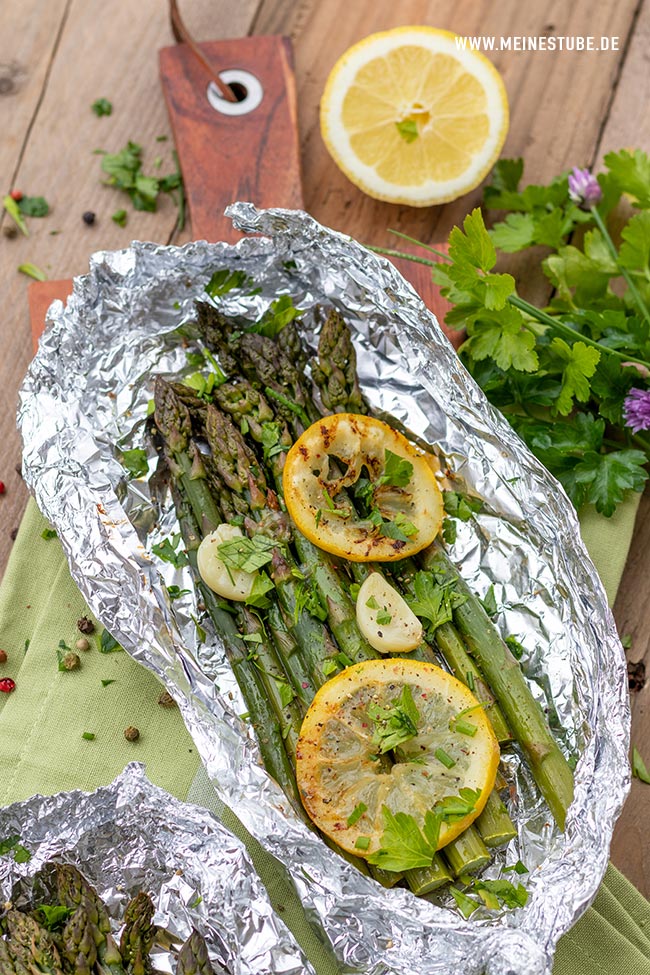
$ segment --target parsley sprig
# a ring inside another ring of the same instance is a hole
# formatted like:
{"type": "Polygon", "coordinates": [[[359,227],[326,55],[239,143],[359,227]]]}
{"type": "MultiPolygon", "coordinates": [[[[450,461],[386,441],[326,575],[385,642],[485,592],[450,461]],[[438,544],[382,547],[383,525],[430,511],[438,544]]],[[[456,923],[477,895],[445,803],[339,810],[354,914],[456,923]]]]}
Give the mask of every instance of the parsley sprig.
{"type": "Polygon", "coordinates": [[[537,457],[560,481],[577,508],[592,503],[603,515],[610,516],[629,490],[641,492],[647,479],[650,436],[626,425],[625,402],[632,388],[650,392],[647,371],[650,367],[650,158],[644,152],[623,150],[605,155],[605,171],[597,177],[603,199],[589,210],[581,209],[570,197],[566,172],[547,185],[520,186],[524,168],[521,160],[500,160],[484,195],[485,208],[501,211],[502,217],[488,232],[480,210],[476,209],[449,235],[449,256],[437,251],[438,260],[417,259],[431,265],[433,278],[453,305],[445,320],[452,328],[466,328],[467,338],[461,349],[462,359],[491,402],[500,408],[537,457]],[[513,275],[496,268],[498,251],[510,254],[541,246],[549,249],[541,267],[554,291],[548,307],[538,307],[519,296],[513,275]],[[614,245],[606,223],[624,194],[634,209],[631,216],[616,214],[615,222],[622,225],[618,248],[614,245]]]}

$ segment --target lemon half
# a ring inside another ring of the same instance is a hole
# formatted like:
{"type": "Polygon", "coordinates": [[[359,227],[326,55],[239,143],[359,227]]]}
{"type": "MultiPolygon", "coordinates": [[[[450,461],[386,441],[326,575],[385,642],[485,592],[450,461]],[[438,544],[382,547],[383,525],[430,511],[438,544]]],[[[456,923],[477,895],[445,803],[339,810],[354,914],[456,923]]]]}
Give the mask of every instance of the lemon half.
{"type": "Polygon", "coordinates": [[[441,827],[438,849],[455,839],[480,814],[494,785],[499,759],[499,748],[488,718],[472,693],[455,678],[431,663],[393,658],[366,661],[350,667],[326,683],[316,695],[304,719],[297,749],[297,780],[304,807],[316,826],[345,850],[366,857],[380,849],[384,827],[383,806],[393,814],[402,813],[412,816],[421,829],[428,811],[446,797],[457,796],[461,789],[481,790],[472,812],[441,827]],[[371,716],[376,707],[389,709],[397,704],[406,686],[418,715],[417,732],[395,749],[393,765],[377,754],[376,721],[371,716]]]}
{"type": "Polygon", "coordinates": [[[479,52],[459,47],[455,33],[423,26],[410,26],[373,34],[348,49],[335,65],[328,79],[321,103],[321,133],[331,155],[348,178],[370,196],[385,201],[423,207],[453,200],[477,186],[493,166],[505,141],[509,117],[507,96],[501,76],[491,62],[479,52]]]}

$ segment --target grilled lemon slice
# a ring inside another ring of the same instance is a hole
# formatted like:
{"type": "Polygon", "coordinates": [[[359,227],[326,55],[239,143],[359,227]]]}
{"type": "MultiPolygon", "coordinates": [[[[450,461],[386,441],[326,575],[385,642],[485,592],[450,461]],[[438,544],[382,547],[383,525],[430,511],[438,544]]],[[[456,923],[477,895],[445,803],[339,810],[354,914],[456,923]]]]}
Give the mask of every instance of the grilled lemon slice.
{"type": "Polygon", "coordinates": [[[364,415],[340,413],[323,418],[311,425],[293,445],[287,456],[283,473],[284,496],[288,511],[300,531],[320,548],[353,561],[391,561],[413,555],[431,543],[440,530],[443,516],[442,496],[429,458],[417,449],[402,435],[381,421],[364,415]],[[340,477],[330,477],[330,466],[334,459],[344,471],[340,477]],[[355,505],[341,493],[344,489],[354,495],[355,505]],[[363,518],[356,512],[360,506],[365,512],[363,518]]]}
{"type": "Polygon", "coordinates": [[[412,817],[413,827],[426,832],[427,814],[438,808],[454,809],[453,798],[474,792],[475,801],[456,804],[460,812],[444,815],[435,847],[440,849],[460,834],[480,814],[493,787],[499,760],[499,747],[484,709],[465,686],[434,664],[393,658],[363,662],[348,668],[325,684],[317,693],[305,717],[297,747],[297,781],[305,809],[318,828],[346,850],[368,858],[382,849],[387,817],[412,817]]]}

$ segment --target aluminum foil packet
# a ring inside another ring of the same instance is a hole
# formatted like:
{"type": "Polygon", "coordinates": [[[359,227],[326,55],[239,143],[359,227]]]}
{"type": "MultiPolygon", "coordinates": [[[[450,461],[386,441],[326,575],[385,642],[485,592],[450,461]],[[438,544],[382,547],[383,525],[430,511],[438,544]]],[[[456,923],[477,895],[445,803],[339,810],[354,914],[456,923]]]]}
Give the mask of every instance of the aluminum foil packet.
{"type": "MultiPolygon", "coordinates": [[[[17,836],[32,858],[18,864],[10,855],[0,858],[0,888],[2,899],[20,909],[29,910],[34,875],[50,860],[74,864],[94,886],[111,915],[115,935],[129,899],[142,890],[150,894],[157,910],[152,920],[181,944],[195,927],[205,938],[216,975],[259,975],[266,972],[300,975],[314,972],[283,922],[275,914],[244,846],[207,810],[178,801],[146,779],[143,766],[132,762],[113,783],[90,794],[77,790],[48,797],[38,795],[0,810],[0,837],[17,836]]],[[[173,954],[157,945],[152,954],[156,972],[174,973],[173,954]]]]}
{"type": "Polygon", "coordinates": [[[534,458],[472,380],[421,300],[390,263],[298,211],[256,209],[240,202],[228,210],[237,228],[255,234],[233,245],[196,242],[177,248],[135,242],[128,250],[94,255],[89,274],[76,280],[71,298],[50,308],[50,323],[22,388],[19,422],[24,440],[24,475],[42,511],[56,527],[75,579],[94,613],[135,658],[156,672],[172,691],[219,795],[257,839],[288,868],[307,911],[328,935],[344,972],[368,975],[549,973],[556,941],[589,905],[604,874],[613,826],[629,787],[629,707],[624,657],[600,581],[581,541],[576,513],[559,485],[534,458]],[[124,449],[144,448],[152,474],[158,462],[145,427],[154,374],[191,373],[193,305],[215,270],[225,268],[252,276],[257,288],[231,290],[217,300],[224,313],[257,320],[273,299],[287,292],[304,312],[301,328],[314,349],[323,307],[336,306],[350,324],[356,346],[361,387],[375,409],[388,412],[440,452],[455,479],[485,501],[478,518],[461,526],[450,552],[469,584],[483,596],[493,585],[502,633],[515,635],[525,649],[521,664],[575,768],[575,797],[563,834],[556,827],[516,749],[504,759],[513,795],[509,808],[519,837],[495,857],[488,878],[521,859],[531,872],[523,879],[530,895],[526,907],[494,913],[482,908],[464,921],[446,894],[417,899],[406,889],[383,890],[330,850],[295,815],[275,782],[263,771],[252,730],[240,716],[245,710],[219,640],[204,621],[205,641],[194,623],[197,607],[189,570],[175,568],[153,555],[152,547],[177,529],[172,500],[145,478],[129,479],[119,459],[124,449]],[[172,602],[163,583],[191,591],[172,602]]]}

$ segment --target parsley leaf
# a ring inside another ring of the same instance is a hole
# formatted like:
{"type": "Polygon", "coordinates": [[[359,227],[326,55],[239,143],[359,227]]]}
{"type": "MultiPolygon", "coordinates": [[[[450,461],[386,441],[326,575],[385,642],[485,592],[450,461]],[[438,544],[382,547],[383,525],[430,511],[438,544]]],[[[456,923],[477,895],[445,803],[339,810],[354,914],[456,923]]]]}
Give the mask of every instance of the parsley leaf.
{"type": "Polygon", "coordinates": [[[402,487],[408,485],[411,479],[413,472],[413,464],[405,459],[386,448],[385,450],[384,471],[377,481],[376,486],[388,485],[402,487]]]}
{"type": "Polygon", "coordinates": [[[36,910],[39,922],[49,931],[56,930],[62,928],[64,923],[74,912],[74,908],[69,908],[59,905],[40,905],[36,910]]]}
{"type": "Polygon", "coordinates": [[[302,310],[295,307],[291,295],[285,294],[274,300],[262,316],[259,321],[250,327],[249,331],[266,336],[274,339],[284,327],[302,314],[302,310]]]}
{"type": "Polygon", "coordinates": [[[609,176],[619,193],[626,193],[635,199],[638,206],[645,209],[650,207],[650,159],[646,153],[639,150],[632,152],[624,149],[619,152],[610,152],[605,156],[604,161],[609,170],[609,176]]]}
{"type": "Polygon", "coordinates": [[[420,829],[414,817],[402,812],[392,813],[387,806],[382,806],[382,815],[384,823],[380,849],[368,857],[368,862],[383,869],[399,872],[420,867],[430,866],[436,851],[440,828],[441,818],[429,810],[425,815],[424,828],[420,829]]]}
{"type": "Polygon", "coordinates": [[[368,705],[367,711],[370,718],[376,724],[372,742],[379,750],[379,754],[384,754],[396,748],[417,735],[417,728],[420,716],[408,685],[405,684],[399,697],[389,709],[373,702],[368,705]]]}
{"type": "Polygon", "coordinates": [[[188,564],[188,558],[186,554],[183,550],[179,551],[176,550],[180,539],[180,534],[176,534],[171,538],[166,538],[161,542],[152,547],[152,552],[164,561],[168,562],[176,568],[180,568],[188,564]]]}
{"type": "Polygon", "coordinates": [[[212,297],[216,297],[221,296],[233,290],[247,290],[249,294],[252,287],[254,287],[254,279],[242,270],[231,270],[224,267],[214,272],[204,290],[212,297]]]}
{"type": "Polygon", "coordinates": [[[422,570],[417,572],[413,578],[413,586],[414,596],[405,595],[405,598],[409,606],[418,618],[428,621],[428,628],[431,632],[441,625],[452,620],[452,602],[449,588],[438,584],[432,572],[422,570]]]}
{"type": "Polygon", "coordinates": [[[625,449],[606,454],[587,451],[579,464],[565,474],[559,473],[559,478],[578,507],[585,503],[593,503],[597,511],[607,516],[611,515],[622,500],[626,490],[642,491],[649,474],[644,468],[647,463],[647,456],[640,451],[632,449],[625,449]]]}
{"type": "Polygon", "coordinates": [[[148,474],[148,461],[146,452],[142,449],[133,449],[131,450],[121,451],[120,458],[122,464],[133,478],[139,478],[148,474]]]}
{"type": "Polygon", "coordinates": [[[632,270],[647,271],[650,260],[650,211],[645,211],[632,217],[621,233],[623,242],[619,249],[619,265],[632,270]]]}
{"type": "Polygon", "coordinates": [[[469,522],[475,514],[481,511],[483,504],[482,499],[451,491],[443,491],[443,503],[445,512],[452,517],[456,517],[463,522],[469,522]]]}
{"type": "Polygon", "coordinates": [[[589,379],[593,376],[600,358],[600,351],[579,341],[570,346],[561,338],[557,337],[552,340],[549,351],[562,362],[562,387],[560,395],[556,401],[555,408],[561,415],[567,415],[571,410],[575,399],[581,402],[585,402],[589,399],[590,389],[589,379]]]}
{"type": "Polygon", "coordinates": [[[18,202],[18,207],[23,215],[40,218],[45,217],[49,212],[49,205],[43,196],[23,196],[18,202]]]}

